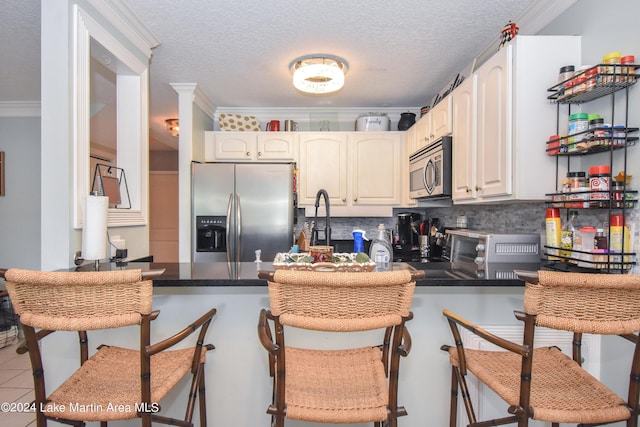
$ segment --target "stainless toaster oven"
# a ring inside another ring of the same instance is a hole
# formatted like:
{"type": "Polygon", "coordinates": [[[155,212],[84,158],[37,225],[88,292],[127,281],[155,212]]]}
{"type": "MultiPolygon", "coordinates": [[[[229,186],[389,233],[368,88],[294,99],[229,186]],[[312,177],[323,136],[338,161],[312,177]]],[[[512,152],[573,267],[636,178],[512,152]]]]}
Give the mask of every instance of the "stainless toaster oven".
{"type": "Polygon", "coordinates": [[[475,274],[480,277],[490,275],[494,277],[497,271],[503,271],[514,276],[513,269],[537,269],[541,261],[541,240],[539,234],[531,233],[503,233],[478,231],[463,229],[446,230],[447,247],[445,253],[454,268],[461,269],[475,274]]]}

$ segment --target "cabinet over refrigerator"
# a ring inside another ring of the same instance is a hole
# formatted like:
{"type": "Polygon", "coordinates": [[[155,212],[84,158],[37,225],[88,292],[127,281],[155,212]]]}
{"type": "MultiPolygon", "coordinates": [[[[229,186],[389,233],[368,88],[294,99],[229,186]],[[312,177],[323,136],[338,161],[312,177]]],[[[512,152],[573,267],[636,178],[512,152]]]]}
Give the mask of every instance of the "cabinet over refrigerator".
{"type": "Polygon", "coordinates": [[[192,163],[192,263],[209,262],[251,262],[256,260],[256,251],[260,249],[260,258],[266,262],[271,262],[277,252],[286,252],[291,246],[293,238],[294,209],[293,164],[259,163],[192,163]]]}

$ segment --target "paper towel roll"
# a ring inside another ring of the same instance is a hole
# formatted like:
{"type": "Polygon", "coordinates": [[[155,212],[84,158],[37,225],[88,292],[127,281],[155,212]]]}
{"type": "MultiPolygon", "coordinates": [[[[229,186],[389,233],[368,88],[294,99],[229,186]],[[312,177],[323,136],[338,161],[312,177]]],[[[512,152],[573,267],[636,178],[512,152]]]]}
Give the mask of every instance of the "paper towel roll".
{"type": "Polygon", "coordinates": [[[108,197],[104,196],[94,196],[88,195],[85,199],[84,219],[82,241],[82,257],[86,260],[98,260],[106,258],[108,201],[108,197]]]}

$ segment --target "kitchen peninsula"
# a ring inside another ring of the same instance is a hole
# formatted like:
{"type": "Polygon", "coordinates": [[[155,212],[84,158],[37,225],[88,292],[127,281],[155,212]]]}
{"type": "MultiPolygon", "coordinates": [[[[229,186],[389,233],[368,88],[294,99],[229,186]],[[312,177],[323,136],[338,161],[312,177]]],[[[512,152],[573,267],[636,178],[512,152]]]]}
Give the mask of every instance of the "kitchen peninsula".
{"type": "MultiPolygon", "coordinates": [[[[206,370],[208,419],[209,425],[268,426],[270,417],[265,413],[271,398],[271,385],[268,372],[267,355],[259,341],[256,329],[260,310],[270,306],[266,282],[257,278],[258,269],[272,270],[271,263],[240,263],[236,271],[225,263],[179,263],[173,264],[132,262],[125,265],[105,264],[100,269],[119,268],[166,269],[162,277],[154,280],[153,306],[161,313],[152,326],[152,340],[159,340],[175,332],[176,325],[187,324],[194,320],[195,314],[211,308],[218,309],[206,340],[216,348],[206,356],[208,360],[206,370]]],[[[442,344],[452,344],[449,328],[442,314],[443,308],[458,312],[489,331],[497,331],[515,341],[520,340],[521,323],[514,318],[513,311],[523,307],[524,283],[517,279],[474,279],[460,275],[446,263],[393,263],[392,268],[424,268],[426,277],[418,281],[412,304],[413,319],[407,323],[412,339],[411,353],[401,361],[400,373],[399,402],[406,407],[409,415],[402,418],[400,425],[407,427],[430,425],[448,425],[450,388],[450,372],[448,355],[439,349],[442,344]]],[[[55,386],[77,363],[77,335],[69,333],[53,348],[46,350],[53,353],[45,363],[46,379],[49,387],[55,386]]],[[[600,376],[600,342],[591,341],[584,347],[585,358],[596,363],[593,373],[600,376]]],[[[169,412],[182,410],[176,402],[181,402],[188,388],[186,384],[182,392],[165,400],[162,405],[169,412]]],[[[90,348],[110,341],[104,331],[94,331],[90,336],[90,348]]],[[[480,407],[484,414],[498,410],[485,393],[480,407]]],[[[606,346],[603,340],[603,357],[608,357],[607,363],[625,364],[622,354],[604,355],[606,346]]],[[[126,345],[135,346],[138,337],[134,330],[125,330],[126,345]]],[[[288,336],[288,345],[304,346],[295,334],[288,336]]],[[[314,346],[323,342],[322,332],[312,337],[314,346]]],[[[344,333],[344,343],[353,344],[354,336],[344,333]]],[[[315,426],[315,424],[288,422],[287,426],[315,426]]],[[[538,345],[544,345],[545,337],[540,335],[538,345]]],[[[568,335],[566,345],[570,347],[572,337],[568,335]]],[[[81,269],[94,268],[89,264],[81,269]]],[[[46,337],[41,344],[48,345],[46,337]]],[[[364,337],[362,345],[369,344],[364,337]]]]}

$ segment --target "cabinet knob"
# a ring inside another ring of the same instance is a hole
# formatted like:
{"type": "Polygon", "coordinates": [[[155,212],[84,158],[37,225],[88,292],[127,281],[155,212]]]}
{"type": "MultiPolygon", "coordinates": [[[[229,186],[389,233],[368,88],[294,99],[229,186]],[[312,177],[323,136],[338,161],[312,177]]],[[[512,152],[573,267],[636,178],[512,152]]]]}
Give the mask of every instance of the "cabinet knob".
{"type": "Polygon", "coordinates": [[[475,187],[476,191],[478,191],[482,190],[482,187],[478,186],[475,187]]]}
{"type": "Polygon", "coordinates": [[[470,193],[471,191],[471,190],[467,185],[465,188],[466,193],[470,193]]]}
{"type": "Polygon", "coordinates": [[[246,152],[246,156],[249,157],[251,156],[251,153],[250,152],[246,152]]]}
{"type": "Polygon", "coordinates": [[[343,198],[342,200],[345,204],[346,202],[346,198],[343,198]]]}
{"type": "Polygon", "coordinates": [[[263,155],[261,154],[263,153],[259,152],[257,153],[258,157],[261,157],[263,155]]]}
{"type": "Polygon", "coordinates": [[[352,200],[355,202],[357,202],[358,198],[356,197],[352,200]]]}

